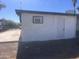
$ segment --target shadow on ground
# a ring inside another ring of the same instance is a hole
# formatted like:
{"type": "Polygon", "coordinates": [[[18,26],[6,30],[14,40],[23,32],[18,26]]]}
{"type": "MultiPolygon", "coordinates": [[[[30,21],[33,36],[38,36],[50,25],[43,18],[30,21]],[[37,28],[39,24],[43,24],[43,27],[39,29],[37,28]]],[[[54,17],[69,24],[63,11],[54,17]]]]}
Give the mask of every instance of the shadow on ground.
{"type": "Polygon", "coordinates": [[[69,39],[67,40],[62,40],[48,41],[44,41],[40,42],[42,41],[38,42],[39,41],[35,42],[27,42],[29,43],[24,42],[20,42],[18,52],[17,59],[54,59],[52,58],[57,59],[61,59],[68,58],[66,59],[70,58],[68,59],[73,58],[79,57],[79,52],[78,39],[69,39]]]}

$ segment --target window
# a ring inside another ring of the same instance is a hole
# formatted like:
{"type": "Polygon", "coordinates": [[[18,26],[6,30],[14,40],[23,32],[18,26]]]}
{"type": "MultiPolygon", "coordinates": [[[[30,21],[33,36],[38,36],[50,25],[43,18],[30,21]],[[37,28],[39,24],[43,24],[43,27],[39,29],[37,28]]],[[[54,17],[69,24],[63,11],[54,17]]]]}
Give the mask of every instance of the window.
{"type": "Polygon", "coordinates": [[[43,24],[43,16],[33,16],[33,24],[43,24]]]}

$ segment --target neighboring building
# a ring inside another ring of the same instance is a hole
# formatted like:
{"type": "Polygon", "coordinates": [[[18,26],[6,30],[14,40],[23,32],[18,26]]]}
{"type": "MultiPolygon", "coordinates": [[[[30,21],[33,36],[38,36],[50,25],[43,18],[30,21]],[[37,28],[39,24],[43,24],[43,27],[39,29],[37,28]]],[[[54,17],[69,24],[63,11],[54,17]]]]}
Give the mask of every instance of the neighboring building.
{"type": "Polygon", "coordinates": [[[76,16],[75,16],[72,14],[61,13],[51,12],[36,11],[21,10],[16,10],[16,13],[20,16],[20,20],[22,25],[21,40],[22,39],[21,41],[23,42],[34,41],[41,41],[52,40],[67,39],[75,38],[76,36],[76,23],[77,25],[76,20],[77,22],[76,16]]]}
{"type": "Polygon", "coordinates": [[[5,20],[1,19],[0,22],[0,31],[4,30],[5,26],[5,20]]]}
{"type": "Polygon", "coordinates": [[[67,10],[66,13],[74,14],[74,10],[67,10]]]}
{"type": "MultiPolygon", "coordinates": [[[[77,17],[77,31],[79,31],[79,14],[78,16],[79,12],[76,11],[77,17]]],[[[74,14],[74,10],[67,10],[66,13],[70,14],[74,14]]]]}

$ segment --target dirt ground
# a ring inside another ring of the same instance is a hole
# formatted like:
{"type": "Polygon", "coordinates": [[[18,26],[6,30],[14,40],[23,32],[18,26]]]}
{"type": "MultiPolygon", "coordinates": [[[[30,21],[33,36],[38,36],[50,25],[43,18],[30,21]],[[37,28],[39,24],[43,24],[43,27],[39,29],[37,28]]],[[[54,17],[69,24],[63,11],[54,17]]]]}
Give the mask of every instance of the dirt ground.
{"type": "Polygon", "coordinates": [[[18,43],[16,42],[10,42],[12,43],[8,42],[10,43],[0,43],[0,59],[16,59],[17,49],[18,43]]]}
{"type": "Polygon", "coordinates": [[[0,59],[16,59],[17,50],[18,44],[18,42],[17,42],[19,39],[20,33],[20,29],[12,29],[14,30],[9,30],[4,32],[0,32],[0,59]]]}
{"type": "Polygon", "coordinates": [[[20,29],[11,29],[13,30],[9,30],[4,32],[0,32],[0,42],[13,41],[18,41],[19,39],[20,33],[20,29]]]}

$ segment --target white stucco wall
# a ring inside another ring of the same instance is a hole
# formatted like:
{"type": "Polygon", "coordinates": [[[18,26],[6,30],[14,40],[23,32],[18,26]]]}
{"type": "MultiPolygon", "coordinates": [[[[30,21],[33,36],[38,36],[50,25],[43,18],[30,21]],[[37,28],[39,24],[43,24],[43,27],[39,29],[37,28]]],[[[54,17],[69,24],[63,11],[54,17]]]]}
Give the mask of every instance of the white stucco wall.
{"type": "Polygon", "coordinates": [[[50,40],[65,39],[70,38],[74,38],[75,37],[76,29],[76,17],[72,16],[68,16],[58,15],[50,15],[46,14],[48,15],[44,14],[32,14],[24,13],[21,15],[22,23],[22,31],[21,35],[22,37],[22,41],[39,41],[50,40]],[[32,23],[33,17],[34,16],[43,16],[43,24],[34,24],[32,23]],[[64,25],[64,27],[63,31],[64,29],[64,33],[61,29],[64,25]],[[63,35],[64,36],[61,35],[62,33],[63,35]]]}
{"type": "Polygon", "coordinates": [[[65,25],[65,38],[68,38],[66,39],[71,38],[75,38],[76,36],[76,21],[77,21],[76,17],[72,16],[66,16],[65,25]]]}

